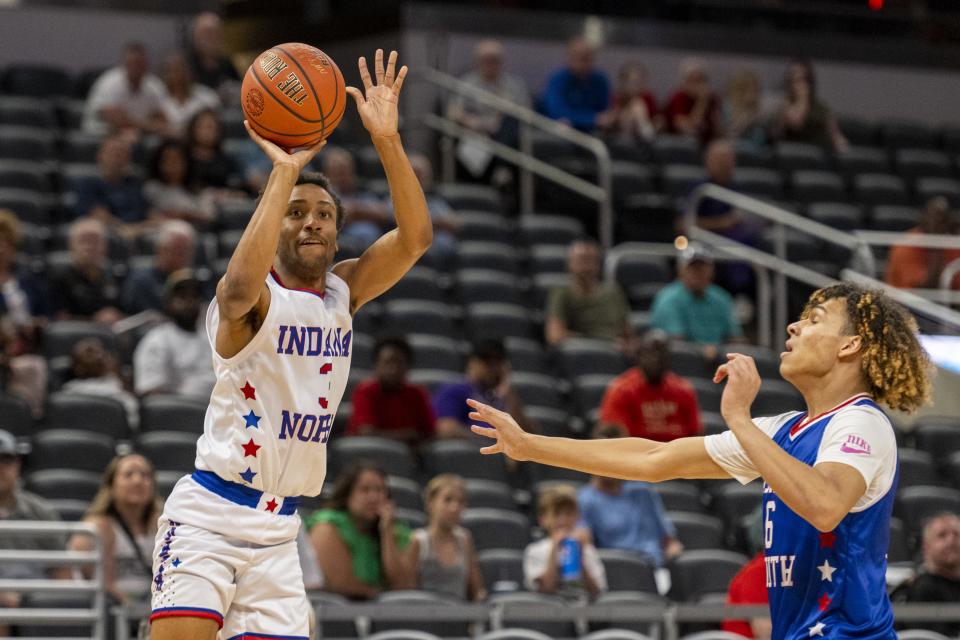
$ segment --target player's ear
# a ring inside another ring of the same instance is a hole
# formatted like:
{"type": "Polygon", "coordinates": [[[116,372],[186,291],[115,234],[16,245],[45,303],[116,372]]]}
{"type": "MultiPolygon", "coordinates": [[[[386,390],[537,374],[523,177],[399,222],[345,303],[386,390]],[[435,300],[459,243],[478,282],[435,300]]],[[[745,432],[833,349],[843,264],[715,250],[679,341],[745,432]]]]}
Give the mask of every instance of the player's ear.
{"type": "Polygon", "coordinates": [[[841,358],[854,356],[860,353],[864,347],[862,337],[858,335],[854,335],[850,336],[844,336],[841,343],[839,355],[841,358]]]}

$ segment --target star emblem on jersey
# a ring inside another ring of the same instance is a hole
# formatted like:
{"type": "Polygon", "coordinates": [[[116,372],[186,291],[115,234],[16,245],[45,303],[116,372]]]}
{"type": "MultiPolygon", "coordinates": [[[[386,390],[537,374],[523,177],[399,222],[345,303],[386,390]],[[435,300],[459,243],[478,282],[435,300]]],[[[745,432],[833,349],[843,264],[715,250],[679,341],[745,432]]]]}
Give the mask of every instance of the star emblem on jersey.
{"type": "Polygon", "coordinates": [[[833,548],[836,540],[836,535],[832,532],[821,532],[819,535],[820,544],[820,548],[833,548]]]}
{"type": "Polygon", "coordinates": [[[252,483],[254,478],[257,474],[256,472],[252,472],[251,468],[249,467],[244,471],[239,474],[242,479],[247,483],[252,483]]]}
{"type": "Polygon", "coordinates": [[[327,409],[328,407],[328,400],[324,397],[320,397],[319,396],[318,401],[320,405],[323,409],[327,409]]]}
{"type": "Polygon", "coordinates": [[[252,400],[257,400],[255,395],[256,389],[247,380],[245,384],[240,390],[243,394],[245,399],[252,400]]]}
{"type": "Polygon", "coordinates": [[[180,564],[182,564],[182,562],[179,558],[175,558],[172,562],[173,567],[175,568],[179,567],[180,564]]]}
{"type": "Polygon", "coordinates": [[[258,424],[261,418],[261,417],[254,414],[253,409],[249,413],[244,416],[245,422],[245,428],[251,428],[249,427],[259,428],[258,424]]]}
{"type": "Polygon", "coordinates": [[[818,600],[819,611],[826,611],[829,606],[831,602],[831,598],[824,592],[818,600]]]}
{"type": "Polygon", "coordinates": [[[320,367],[319,372],[321,375],[328,374],[332,371],[332,364],[330,363],[325,363],[320,367]]]}
{"type": "Polygon", "coordinates": [[[274,498],[271,498],[271,500],[267,502],[266,506],[266,510],[272,513],[277,509],[278,505],[278,504],[274,498]]]}
{"type": "Polygon", "coordinates": [[[830,567],[828,560],[825,560],[823,564],[816,568],[821,572],[821,581],[832,581],[832,574],[837,570],[836,567],[830,567]]]}
{"type": "Polygon", "coordinates": [[[824,623],[818,622],[813,626],[809,628],[809,637],[819,636],[823,638],[823,631],[825,627],[824,623]]]}
{"type": "Polygon", "coordinates": [[[251,438],[248,443],[242,445],[244,452],[244,457],[257,457],[257,450],[262,447],[256,444],[252,438],[251,438]]]}

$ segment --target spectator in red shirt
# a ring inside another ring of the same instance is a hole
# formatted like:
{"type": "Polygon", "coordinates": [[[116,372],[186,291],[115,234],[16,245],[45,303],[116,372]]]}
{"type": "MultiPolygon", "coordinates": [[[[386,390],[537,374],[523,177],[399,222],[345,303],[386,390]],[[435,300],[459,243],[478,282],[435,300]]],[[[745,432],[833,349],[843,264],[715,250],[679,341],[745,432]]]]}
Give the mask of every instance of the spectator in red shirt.
{"type": "MultiPolygon", "coordinates": [[[[763,525],[762,511],[758,508],[754,513],[746,517],[744,522],[751,547],[758,550],[756,554],[734,577],[729,585],[726,603],[730,605],[768,605],[768,595],[766,585],[766,574],[762,535],[763,525]]],[[[772,628],[769,615],[745,620],[723,620],[721,629],[749,638],[755,638],[759,640],[770,640],[772,628]]]]}
{"type": "Polygon", "coordinates": [[[669,339],[666,333],[660,330],[651,330],[644,335],[640,342],[636,358],[637,366],[618,376],[608,387],[600,407],[600,422],[617,426],[633,437],[640,437],[664,442],[683,437],[700,435],[702,428],[695,392],[689,383],[669,370],[669,339]]]}
{"type": "Polygon", "coordinates": [[[711,89],[705,63],[696,57],[684,61],[681,65],[681,85],[669,100],[665,110],[666,121],[668,132],[695,137],[704,145],[722,134],[722,122],[721,101],[711,89]]]}
{"type": "Polygon", "coordinates": [[[612,107],[602,118],[598,118],[598,125],[614,134],[617,140],[628,144],[649,142],[663,126],[663,117],[658,111],[655,98],[648,88],[648,73],[646,68],[641,62],[628,62],[619,69],[617,88],[613,96],[612,107]]]}
{"type": "Polygon", "coordinates": [[[374,351],[374,378],[360,383],[352,395],[352,411],[347,435],[372,435],[396,439],[413,446],[434,435],[435,417],[426,388],[408,383],[406,379],[413,357],[412,349],[403,338],[382,338],[376,345],[374,351]]]}

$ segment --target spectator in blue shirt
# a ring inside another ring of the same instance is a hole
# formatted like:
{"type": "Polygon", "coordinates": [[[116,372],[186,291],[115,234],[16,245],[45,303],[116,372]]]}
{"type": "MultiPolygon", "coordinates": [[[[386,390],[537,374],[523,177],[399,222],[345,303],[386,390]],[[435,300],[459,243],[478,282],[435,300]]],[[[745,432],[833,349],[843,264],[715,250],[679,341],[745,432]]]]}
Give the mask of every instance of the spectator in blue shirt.
{"type": "MultiPolygon", "coordinates": [[[[595,546],[599,549],[620,549],[638,553],[647,557],[657,568],[683,551],[683,546],[677,538],[675,528],[667,516],[659,496],[649,483],[632,481],[628,482],[612,478],[593,476],[590,483],[579,490],[578,499],[582,524],[590,529],[595,546]]],[[[614,438],[627,436],[619,427],[608,425],[597,430],[594,438],[614,438]]]]}
{"type": "Polygon", "coordinates": [[[651,312],[651,325],[675,338],[704,345],[704,356],[709,361],[716,360],[717,346],[722,343],[742,340],[742,331],[735,314],[732,296],[714,283],[714,258],[706,249],[692,244],[679,256],[679,278],[658,292],[653,301],[651,312]]]}
{"type": "Polygon", "coordinates": [[[75,182],[76,203],[75,208],[77,217],[94,217],[110,227],[126,228],[129,232],[139,230],[148,217],[148,205],[144,195],[142,181],[131,173],[131,152],[129,143],[122,135],[115,135],[105,139],[99,148],[97,162],[99,175],[82,177],[75,182]]]}
{"type": "Polygon", "coordinates": [[[474,345],[467,362],[464,381],[440,386],[435,390],[433,401],[437,418],[436,427],[437,438],[466,437],[470,435],[469,425],[477,423],[467,417],[470,410],[465,399],[472,398],[513,414],[518,422],[529,426],[529,422],[524,415],[523,404],[517,393],[510,388],[507,380],[509,369],[506,351],[500,340],[483,340],[474,345]]]}
{"type": "Polygon", "coordinates": [[[541,99],[543,112],[546,116],[564,122],[577,129],[588,132],[611,124],[615,116],[610,112],[611,86],[606,74],[594,67],[595,48],[582,38],[574,38],[568,43],[567,52],[568,61],[566,67],[555,72],[548,81],[545,91],[541,99]]]}

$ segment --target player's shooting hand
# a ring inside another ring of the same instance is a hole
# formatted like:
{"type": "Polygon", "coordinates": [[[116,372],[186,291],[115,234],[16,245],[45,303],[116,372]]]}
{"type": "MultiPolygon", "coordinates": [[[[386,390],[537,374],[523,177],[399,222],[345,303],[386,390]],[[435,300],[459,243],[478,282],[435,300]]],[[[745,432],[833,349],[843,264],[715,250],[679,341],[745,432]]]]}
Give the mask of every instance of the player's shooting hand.
{"type": "Polygon", "coordinates": [[[721,402],[721,414],[729,425],[734,418],[750,417],[750,407],[755,399],[760,388],[761,380],[753,358],[742,354],[730,353],[727,356],[728,361],[717,369],[713,381],[719,383],[726,379],[727,383],[723,391],[721,402]]]}
{"type": "Polygon", "coordinates": [[[384,66],[382,49],[377,49],[375,56],[375,64],[376,84],[371,78],[365,57],[360,57],[358,62],[360,75],[364,86],[365,95],[355,87],[346,87],[347,93],[352,96],[357,105],[358,111],[362,121],[372,138],[395,136],[398,132],[398,99],[408,68],[404,65],[396,72],[397,51],[391,51],[386,68],[384,66]]]}
{"type": "Polygon", "coordinates": [[[522,461],[528,459],[525,449],[528,436],[510,414],[469,398],[466,403],[474,410],[469,413],[469,418],[474,421],[485,422],[494,428],[486,428],[475,424],[471,425],[471,432],[496,440],[494,444],[480,449],[480,454],[487,454],[502,453],[515,460],[522,461]]]}
{"type": "Polygon", "coordinates": [[[264,152],[274,165],[291,165],[299,172],[303,170],[326,144],[325,139],[311,146],[293,152],[289,152],[272,142],[262,137],[253,130],[248,121],[244,119],[244,125],[250,137],[264,152]]]}

